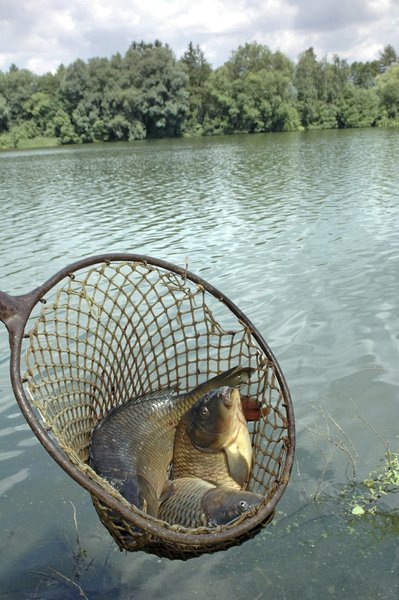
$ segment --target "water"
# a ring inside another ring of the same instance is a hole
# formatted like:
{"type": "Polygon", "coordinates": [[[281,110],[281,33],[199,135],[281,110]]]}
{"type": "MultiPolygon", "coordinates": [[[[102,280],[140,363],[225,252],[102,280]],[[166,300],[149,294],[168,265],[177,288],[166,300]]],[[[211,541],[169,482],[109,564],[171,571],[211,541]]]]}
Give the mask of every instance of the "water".
{"type": "MultiPolygon", "coordinates": [[[[398,452],[399,382],[399,194],[399,132],[395,130],[357,130],[147,142],[0,153],[0,206],[1,212],[0,289],[15,294],[29,291],[60,269],[81,257],[105,252],[128,251],[155,256],[188,267],[225,292],[247,314],[267,340],[278,359],[291,389],[296,416],[297,452],[293,475],[273,524],[253,540],[231,550],[181,563],[139,553],[121,554],[99,522],[87,494],[56,465],[32,435],[16,405],[8,377],[9,350],[5,327],[0,328],[0,512],[2,539],[0,554],[0,599],[64,599],[84,597],[147,600],[151,598],[229,598],[233,592],[237,600],[334,598],[396,600],[399,595],[398,515],[388,511],[373,517],[350,517],[349,498],[338,495],[349,477],[366,478],[384,455],[386,442],[398,452]]],[[[399,509],[394,496],[384,499],[386,506],[399,509]]]]}

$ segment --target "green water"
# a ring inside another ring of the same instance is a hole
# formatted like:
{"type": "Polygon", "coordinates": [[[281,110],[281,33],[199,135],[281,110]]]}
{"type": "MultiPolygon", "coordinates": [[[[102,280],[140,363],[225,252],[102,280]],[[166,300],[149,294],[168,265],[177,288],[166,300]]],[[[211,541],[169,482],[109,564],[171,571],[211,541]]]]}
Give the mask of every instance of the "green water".
{"type": "Polygon", "coordinates": [[[399,597],[398,500],[393,494],[381,503],[382,514],[355,518],[347,514],[349,499],[339,494],[354,472],[358,480],[367,477],[384,455],[386,442],[394,452],[399,450],[399,132],[395,130],[359,130],[247,136],[149,142],[0,153],[0,289],[15,294],[29,291],[60,269],[81,257],[111,251],[128,251],[155,256],[188,267],[224,292],[246,313],[267,340],[282,367],[291,391],[296,415],[297,451],[293,474],[274,523],[253,540],[231,550],[181,563],[139,553],[121,554],[99,522],[88,495],[54,463],[33,436],[17,407],[8,378],[8,341],[5,328],[0,323],[0,599],[70,599],[85,597],[98,599],[209,598],[245,600],[334,598],[353,600],[395,600],[399,597]],[[80,541],[75,540],[74,506],[80,541]]]}

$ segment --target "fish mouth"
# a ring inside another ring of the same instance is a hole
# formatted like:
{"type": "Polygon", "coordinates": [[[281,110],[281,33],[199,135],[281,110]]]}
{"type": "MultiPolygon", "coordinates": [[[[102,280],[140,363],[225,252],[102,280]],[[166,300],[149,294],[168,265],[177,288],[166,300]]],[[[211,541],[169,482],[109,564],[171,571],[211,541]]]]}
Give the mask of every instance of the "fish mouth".
{"type": "Polygon", "coordinates": [[[224,405],[227,408],[232,408],[233,404],[234,404],[232,396],[232,389],[229,387],[223,387],[225,388],[221,388],[221,390],[220,395],[224,405]]]}

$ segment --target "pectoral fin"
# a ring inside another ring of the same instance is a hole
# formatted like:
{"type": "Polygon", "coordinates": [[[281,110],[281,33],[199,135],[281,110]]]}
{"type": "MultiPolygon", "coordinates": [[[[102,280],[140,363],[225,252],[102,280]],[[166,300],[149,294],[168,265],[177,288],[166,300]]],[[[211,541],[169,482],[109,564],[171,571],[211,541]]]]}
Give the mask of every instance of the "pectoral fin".
{"type": "Polygon", "coordinates": [[[225,454],[227,459],[228,465],[232,478],[242,487],[244,487],[248,481],[250,473],[250,467],[245,457],[240,452],[236,444],[234,444],[224,449],[225,454]]]}

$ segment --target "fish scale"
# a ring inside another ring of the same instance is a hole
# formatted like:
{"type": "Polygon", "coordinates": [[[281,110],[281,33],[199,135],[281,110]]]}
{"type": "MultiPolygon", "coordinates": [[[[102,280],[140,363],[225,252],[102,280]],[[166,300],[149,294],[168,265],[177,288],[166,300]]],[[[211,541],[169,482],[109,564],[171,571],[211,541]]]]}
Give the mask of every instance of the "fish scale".
{"type": "Polygon", "coordinates": [[[189,476],[202,478],[214,484],[221,485],[228,485],[239,490],[241,486],[234,480],[230,473],[226,456],[224,452],[210,453],[202,452],[194,447],[187,432],[184,420],[179,423],[176,433],[171,474],[171,479],[175,479],[189,476]]]}
{"type": "Polygon", "coordinates": [[[159,518],[166,521],[171,524],[180,524],[184,526],[193,528],[207,525],[207,521],[203,511],[201,503],[204,496],[208,491],[216,488],[216,486],[206,481],[196,478],[191,478],[188,477],[175,480],[169,484],[169,496],[161,503],[159,511],[159,518]]]}
{"type": "Polygon", "coordinates": [[[89,450],[89,463],[96,472],[107,480],[129,501],[153,516],[157,516],[159,501],[165,483],[167,472],[173,456],[173,443],[176,428],[180,419],[203,394],[212,389],[227,385],[238,385],[247,381],[254,368],[236,366],[201,384],[189,392],[180,394],[171,389],[157,391],[129,401],[111,410],[93,430],[89,450]]]}
{"type": "Polygon", "coordinates": [[[160,505],[159,512],[159,518],[171,524],[180,525],[187,528],[212,527],[229,523],[262,501],[262,496],[251,492],[234,489],[229,486],[216,486],[211,483],[195,477],[183,477],[167,483],[164,498],[160,505]]]}
{"type": "Polygon", "coordinates": [[[235,388],[226,387],[213,390],[202,396],[184,415],[180,421],[176,431],[171,475],[171,479],[186,477],[198,477],[217,485],[227,485],[236,489],[244,489],[248,482],[252,460],[252,446],[246,421],[243,413],[239,391],[235,388]]]}

